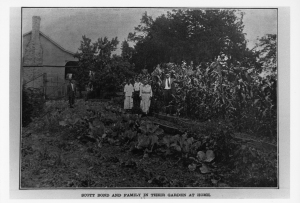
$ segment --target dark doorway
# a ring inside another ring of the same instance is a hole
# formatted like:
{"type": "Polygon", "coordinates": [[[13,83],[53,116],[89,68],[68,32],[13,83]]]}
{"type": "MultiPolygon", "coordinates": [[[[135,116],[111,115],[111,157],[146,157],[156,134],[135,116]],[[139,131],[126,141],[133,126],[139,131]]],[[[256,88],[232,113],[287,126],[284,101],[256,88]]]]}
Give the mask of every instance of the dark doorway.
{"type": "Polygon", "coordinates": [[[67,74],[75,74],[75,69],[79,67],[78,62],[76,61],[68,61],[65,65],[65,79],[67,76],[67,74]]]}

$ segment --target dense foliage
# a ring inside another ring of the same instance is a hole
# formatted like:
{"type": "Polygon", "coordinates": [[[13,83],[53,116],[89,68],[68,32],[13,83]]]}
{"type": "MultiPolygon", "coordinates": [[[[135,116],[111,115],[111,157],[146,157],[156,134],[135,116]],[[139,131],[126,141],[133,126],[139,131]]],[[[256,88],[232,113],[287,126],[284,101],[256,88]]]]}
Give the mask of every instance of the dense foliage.
{"type": "Polygon", "coordinates": [[[23,85],[22,90],[22,126],[25,127],[32,121],[32,119],[38,116],[40,116],[40,113],[43,112],[44,102],[45,102],[43,96],[42,92],[38,89],[30,88],[25,88],[27,87],[23,85]]]}
{"type": "Polygon", "coordinates": [[[208,66],[204,67],[199,66],[195,68],[185,63],[181,65],[167,64],[162,67],[158,66],[152,75],[162,80],[164,71],[172,71],[176,80],[175,91],[172,103],[176,108],[176,114],[180,116],[185,116],[204,121],[213,118],[222,118],[231,121],[237,131],[246,131],[254,133],[258,133],[262,136],[269,136],[276,140],[277,132],[277,97],[276,76],[260,77],[255,68],[250,68],[229,66],[221,61],[217,61],[208,66]]]}
{"type": "Polygon", "coordinates": [[[134,66],[129,63],[128,58],[129,57],[126,51],[125,44],[123,41],[123,46],[124,52],[123,56],[112,55],[112,52],[115,51],[119,42],[116,37],[109,41],[107,37],[99,38],[96,42],[92,43],[91,39],[83,35],[82,39],[81,44],[75,56],[79,61],[79,68],[74,69],[75,74],[75,78],[74,78],[77,82],[80,90],[84,90],[85,86],[88,82],[92,82],[95,91],[97,96],[105,97],[113,95],[116,92],[121,90],[121,86],[127,77],[130,77],[134,74],[133,71],[134,66]],[[91,70],[95,73],[91,78],[89,74],[91,70]],[[104,93],[107,95],[100,95],[100,93],[104,93]]]}
{"type": "Polygon", "coordinates": [[[261,71],[263,74],[272,75],[273,77],[277,75],[277,35],[275,34],[268,34],[258,39],[258,42],[254,48],[258,54],[258,60],[261,65],[261,71]]]}
{"type": "Polygon", "coordinates": [[[214,60],[219,54],[223,53],[229,57],[228,63],[233,63],[236,61],[242,61],[246,58],[255,62],[255,58],[252,52],[246,46],[245,34],[243,32],[243,17],[244,13],[236,10],[228,9],[209,9],[205,10],[199,9],[187,9],[183,10],[179,9],[160,16],[154,20],[145,13],[142,17],[141,24],[136,27],[134,32],[128,35],[129,40],[135,42],[135,53],[132,61],[141,69],[145,67],[151,71],[157,64],[169,62],[178,63],[185,61],[189,64],[192,60],[196,66],[203,62],[209,62],[214,60]]]}

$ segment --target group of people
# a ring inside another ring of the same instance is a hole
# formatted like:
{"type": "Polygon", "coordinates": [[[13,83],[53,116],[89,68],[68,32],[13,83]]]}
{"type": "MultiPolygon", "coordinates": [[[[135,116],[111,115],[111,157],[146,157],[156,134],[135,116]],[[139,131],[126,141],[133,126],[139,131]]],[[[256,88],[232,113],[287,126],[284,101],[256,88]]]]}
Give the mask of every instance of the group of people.
{"type": "MultiPolygon", "coordinates": [[[[124,110],[131,110],[133,109],[138,110],[140,109],[145,115],[149,114],[150,109],[151,101],[154,96],[157,98],[163,96],[164,105],[164,112],[170,115],[172,111],[170,103],[172,99],[172,95],[174,92],[174,84],[176,81],[171,77],[170,73],[167,73],[165,78],[163,81],[157,80],[152,81],[152,86],[150,83],[149,77],[136,77],[134,82],[128,79],[124,88],[124,97],[125,95],[124,104],[124,110]],[[158,94],[162,91],[159,89],[163,89],[163,95],[158,94]],[[153,90],[154,87],[154,92],[153,90]]],[[[76,92],[76,87],[74,81],[70,79],[67,88],[67,94],[69,101],[70,108],[74,108],[74,103],[76,92]]],[[[93,90],[93,86],[91,82],[89,82],[86,87],[87,93],[87,97],[93,90]]],[[[159,106],[159,108],[163,107],[163,106],[159,106]]]]}
{"type": "Polygon", "coordinates": [[[172,111],[170,103],[172,99],[172,96],[174,88],[174,84],[175,80],[171,77],[170,73],[167,73],[165,78],[163,81],[157,80],[152,81],[151,85],[149,78],[145,78],[141,79],[140,77],[136,77],[134,82],[128,79],[124,89],[125,98],[124,101],[124,110],[140,109],[145,115],[149,114],[150,107],[152,98],[156,96],[157,99],[159,99],[158,96],[153,94],[159,94],[161,88],[163,90],[164,112],[170,115],[172,111]]]}
{"type": "Polygon", "coordinates": [[[136,78],[134,84],[132,85],[131,81],[128,79],[126,84],[124,88],[125,97],[124,104],[124,108],[125,110],[138,109],[140,108],[143,113],[147,115],[149,112],[151,101],[151,99],[153,95],[152,88],[150,84],[148,79],[144,79],[141,83],[140,78],[136,78]]]}

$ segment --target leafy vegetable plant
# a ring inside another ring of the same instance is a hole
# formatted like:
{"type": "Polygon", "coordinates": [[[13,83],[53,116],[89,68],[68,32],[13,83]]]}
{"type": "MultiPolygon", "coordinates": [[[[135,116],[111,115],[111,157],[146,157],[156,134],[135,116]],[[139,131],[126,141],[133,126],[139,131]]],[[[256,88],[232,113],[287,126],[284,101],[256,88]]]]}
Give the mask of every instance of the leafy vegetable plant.
{"type": "Polygon", "coordinates": [[[158,125],[154,125],[153,123],[149,121],[144,121],[146,122],[142,122],[140,128],[139,127],[140,132],[138,135],[138,139],[136,147],[138,149],[144,149],[148,152],[152,152],[154,145],[159,143],[158,142],[159,136],[163,134],[165,132],[161,129],[160,129],[158,125]]]}

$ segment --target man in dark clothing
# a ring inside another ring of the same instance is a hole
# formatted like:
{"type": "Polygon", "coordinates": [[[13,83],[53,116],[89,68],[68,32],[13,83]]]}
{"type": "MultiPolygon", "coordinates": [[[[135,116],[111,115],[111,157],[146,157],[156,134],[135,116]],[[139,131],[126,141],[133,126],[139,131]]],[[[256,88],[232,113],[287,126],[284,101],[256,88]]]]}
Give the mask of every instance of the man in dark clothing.
{"type": "Polygon", "coordinates": [[[150,113],[154,112],[158,113],[161,106],[162,106],[160,102],[161,101],[163,101],[163,97],[161,91],[161,82],[157,76],[153,76],[152,79],[151,87],[152,89],[153,95],[151,99],[150,113]]]}
{"type": "Polygon", "coordinates": [[[74,103],[76,92],[76,88],[74,82],[71,80],[69,80],[69,84],[67,86],[67,94],[69,101],[70,108],[74,108],[73,105],[74,107],[74,103]]]}
{"type": "Polygon", "coordinates": [[[140,86],[143,84],[140,82],[140,78],[136,77],[135,82],[133,88],[134,86],[133,101],[134,104],[133,105],[135,111],[138,111],[140,108],[140,86]]]}

